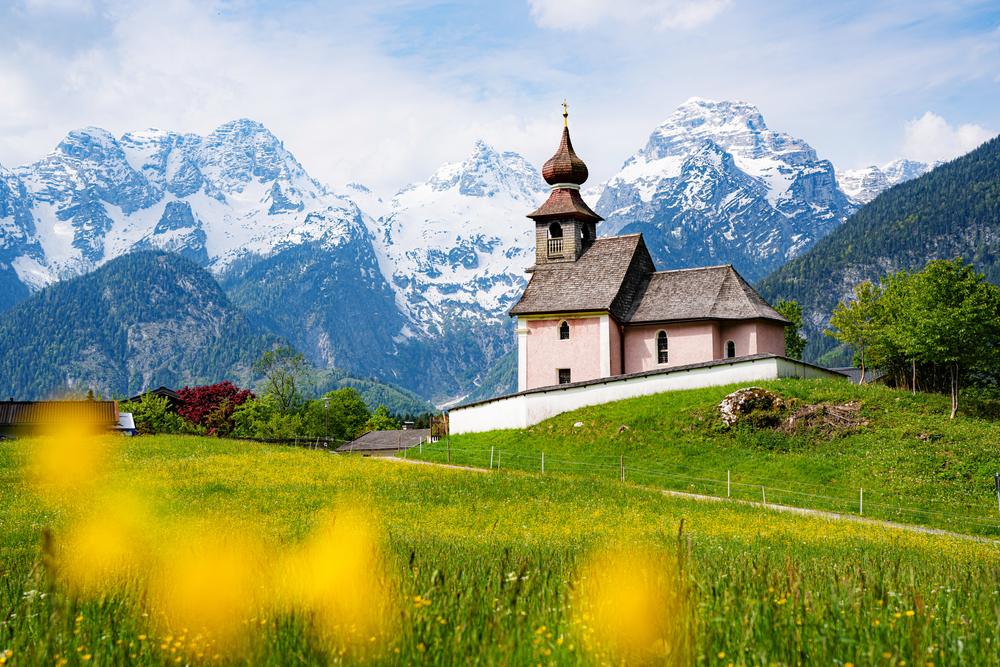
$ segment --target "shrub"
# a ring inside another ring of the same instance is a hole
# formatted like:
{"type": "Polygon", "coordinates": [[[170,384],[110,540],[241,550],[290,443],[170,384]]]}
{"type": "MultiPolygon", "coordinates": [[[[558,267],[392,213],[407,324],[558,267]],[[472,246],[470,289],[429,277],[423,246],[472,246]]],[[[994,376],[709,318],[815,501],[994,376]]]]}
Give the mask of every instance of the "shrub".
{"type": "Polygon", "coordinates": [[[249,390],[241,390],[227,380],[216,384],[191,388],[185,387],[178,392],[185,403],[177,409],[178,414],[190,423],[210,428],[212,432],[227,434],[233,430],[232,414],[235,409],[254,396],[249,390]],[[213,424],[209,425],[210,417],[213,424]]]}

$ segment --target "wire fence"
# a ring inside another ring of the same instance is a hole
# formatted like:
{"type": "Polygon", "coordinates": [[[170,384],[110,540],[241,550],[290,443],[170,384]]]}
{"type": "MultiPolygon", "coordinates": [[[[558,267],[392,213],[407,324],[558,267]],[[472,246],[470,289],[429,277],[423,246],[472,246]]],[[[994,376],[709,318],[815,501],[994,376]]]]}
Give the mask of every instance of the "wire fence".
{"type": "Polygon", "coordinates": [[[584,475],[692,494],[825,511],[868,518],[929,526],[989,536],[1000,536],[1000,493],[991,501],[976,499],[965,503],[885,491],[773,479],[735,471],[700,468],[676,463],[618,455],[569,455],[517,450],[454,448],[443,440],[404,450],[397,455],[402,458],[494,470],[515,470],[540,474],[563,474],[584,475]]]}

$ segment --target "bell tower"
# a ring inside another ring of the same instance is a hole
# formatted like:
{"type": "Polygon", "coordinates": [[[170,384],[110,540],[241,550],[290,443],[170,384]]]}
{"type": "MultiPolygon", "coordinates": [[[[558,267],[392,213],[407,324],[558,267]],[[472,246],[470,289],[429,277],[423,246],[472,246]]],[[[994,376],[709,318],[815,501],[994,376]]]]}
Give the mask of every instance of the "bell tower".
{"type": "Polygon", "coordinates": [[[580,195],[580,187],[587,179],[589,174],[586,165],[574,152],[569,133],[567,106],[564,102],[564,127],[560,144],[554,156],[545,163],[542,172],[543,177],[552,188],[549,199],[537,210],[526,216],[535,221],[536,239],[536,266],[575,261],[592,245],[596,237],[596,224],[604,219],[590,209],[580,195]]]}

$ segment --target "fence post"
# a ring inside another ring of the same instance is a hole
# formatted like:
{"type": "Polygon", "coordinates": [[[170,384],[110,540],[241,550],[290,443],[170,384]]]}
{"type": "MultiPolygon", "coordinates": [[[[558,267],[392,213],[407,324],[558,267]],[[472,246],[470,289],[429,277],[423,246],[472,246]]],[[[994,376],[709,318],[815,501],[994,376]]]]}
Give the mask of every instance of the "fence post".
{"type": "Polygon", "coordinates": [[[860,492],[859,516],[863,516],[863,487],[861,487],[860,492]]]}
{"type": "Polygon", "coordinates": [[[501,470],[500,469],[501,461],[502,450],[498,450],[497,455],[497,471],[501,470]]]}
{"type": "Polygon", "coordinates": [[[766,496],[763,485],[761,487],[762,493],[763,503],[766,504],[766,496]]]}
{"type": "Polygon", "coordinates": [[[1000,473],[995,472],[994,476],[995,486],[997,491],[998,497],[998,508],[1000,508],[1000,473]]]}
{"type": "Polygon", "coordinates": [[[490,468],[491,471],[493,468],[494,448],[494,446],[491,446],[490,468]]]}
{"type": "Polygon", "coordinates": [[[621,480],[624,484],[625,479],[624,462],[624,455],[621,455],[621,480]]]}
{"type": "Polygon", "coordinates": [[[541,473],[544,474],[544,452],[542,452],[541,455],[541,473]]]}
{"type": "Polygon", "coordinates": [[[731,479],[730,472],[731,471],[727,470],[727,498],[731,498],[731,479]]]}

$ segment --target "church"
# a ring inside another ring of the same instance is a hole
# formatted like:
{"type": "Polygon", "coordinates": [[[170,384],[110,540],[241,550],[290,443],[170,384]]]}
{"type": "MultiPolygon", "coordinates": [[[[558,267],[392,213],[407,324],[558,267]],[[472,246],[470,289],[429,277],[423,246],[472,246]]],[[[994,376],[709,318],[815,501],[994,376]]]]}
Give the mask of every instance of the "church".
{"type": "Polygon", "coordinates": [[[518,321],[518,391],[665,369],[705,362],[764,354],[785,355],[785,326],[791,323],[759,296],[731,265],[658,272],[640,234],[597,237],[597,224],[603,220],[581,198],[580,187],[588,177],[587,165],[574,153],[565,112],[564,127],[558,151],[544,166],[542,176],[553,187],[548,201],[527,217],[535,221],[535,261],[527,288],[508,314],[518,321]]]}
{"type": "Polygon", "coordinates": [[[759,382],[779,378],[844,378],[843,374],[785,357],[785,327],[791,323],[755,292],[731,265],[658,272],[640,234],[597,237],[597,226],[602,220],[580,196],[580,187],[588,178],[588,169],[573,149],[566,120],[558,152],[543,166],[543,176],[552,188],[548,201],[528,216],[535,224],[535,260],[527,287],[508,315],[517,318],[518,392],[462,405],[449,410],[449,433],[456,434],[529,427],[558,414],[613,401],[695,388],[759,382]]]}

